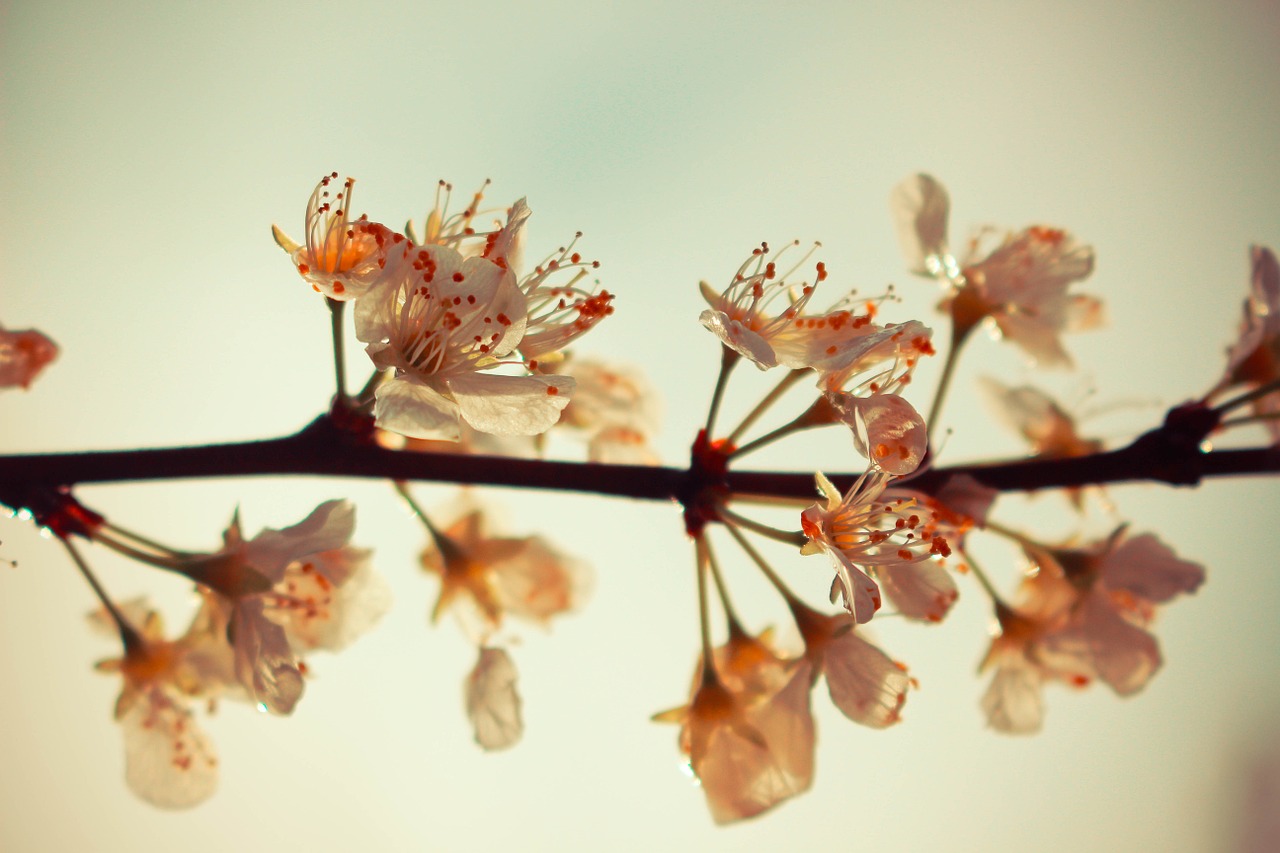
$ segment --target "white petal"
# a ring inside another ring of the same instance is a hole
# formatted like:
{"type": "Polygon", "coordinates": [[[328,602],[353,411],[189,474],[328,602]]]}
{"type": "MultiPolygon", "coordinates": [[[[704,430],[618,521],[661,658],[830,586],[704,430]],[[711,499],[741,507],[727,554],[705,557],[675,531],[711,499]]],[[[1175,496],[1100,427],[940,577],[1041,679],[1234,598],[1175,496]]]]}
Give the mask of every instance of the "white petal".
{"type": "Polygon", "coordinates": [[[355,527],[354,505],[344,500],[330,500],[319,505],[301,522],[281,530],[266,528],[245,545],[245,561],[253,568],[274,583],[280,580],[289,564],[306,556],[343,547],[349,542],[355,527]]]}
{"type": "Polygon", "coordinates": [[[834,603],[838,597],[843,597],[843,606],[853,615],[857,623],[862,624],[870,621],[881,605],[881,596],[877,583],[855,565],[838,549],[825,543],[819,543],[831,555],[837,571],[837,576],[833,582],[830,599],[834,603]]]}
{"type": "Polygon", "coordinates": [[[823,667],[832,701],[849,719],[864,725],[881,728],[898,722],[910,680],[906,672],[879,649],[850,630],[830,642],[825,649],[823,667]]]}
{"type": "Polygon", "coordinates": [[[464,687],[466,711],[474,729],[476,742],[483,748],[490,751],[505,749],[517,743],[522,735],[521,699],[516,689],[517,673],[514,664],[506,651],[500,648],[481,648],[476,665],[467,677],[464,687]]]}
{"type": "Polygon", "coordinates": [[[480,431],[500,435],[535,435],[544,432],[556,423],[560,413],[568,404],[575,383],[572,378],[561,376],[532,376],[518,377],[476,373],[450,377],[447,382],[462,416],[469,425],[480,431]]]}
{"type": "Polygon", "coordinates": [[[708,309],[701,313],[700,322],[720,339],[723,344],[745,356],[763,370],[778,366],[777,357],[769,343],[762,337],[720,311],[708,309]]]}
{"type": "Polygon", "coordinates": [[[1104,558],[1101,570],[1108,588],[1126,590],[1143,599],[1158,603],[1167,602],[1179,593],[1194,593],[1204,581],[1206,571],[1200,564],[1180,559],[1175,553],[1152,534],[1143,534],[1127,540],[1104,558]]]}
{"type": "Polygon", "coordinates": [[[943,619],[958,597],[958,592],[955,582],[945,567],[931,560],[909,563],[895,563],[881,567],[878,571],[878,577],[883,591],[900,613],[909,618],[937,622],[943,619]]]}
{"type": "Polygon", "coordinates": [[[408,377],[398,377],[378,387],[376,392],[375,421],[380,428],[412,438],[458,441],[460,433],[459,405],[431,387],[408,377]]]}
{"type": "Polygon", "coordinates": [[[255,701],[260,703],[273,713],[283,715],[290,714],[303,693],[304,685],[297,659],[290,646],[283,628],[266,618],[260,598],[256,597],[247,601],[237,601],[228,631],[233,643],[237,678],[255,701]]]}
{"type": "Polygon", "coordinates": [[[190,711],[176,703],[161,688],[153,687],[131,704],[120,720],[124,737],[127,784],[133,792],[152,805],[168,809],[190,808],[209,798],[217,788],[217,758],[212,742],[196,725],[190,711]]]}
{"type": "Polygon", "coordinates": [[[909,402],[895,394],[878,394],[863,398],[842,394],[832,394],[827,397],[832,401],[842,420],[852,428],[855,448],[879,469],[894,474],[907,474],[915,470],[923,459],[927,449],[928,434],[922,417],[909,402]]]}
{"type": "Polygon", "coordinates": [[[898,239],[909,268],[915,273],[930,274],[925,261],[930,256],[940,256],[946,253],[949,198],[945,189],[935,178],[926,174],[917,174],[909,177],[896,186],[890,194],[890,208],[898,239]]]}
{"type": "Polygon", "coordinates": [[[1009,734],[1030,734],[1040,730],[1043,720],[1043,701],[1041,693],[1041,679],[1039,673],[1026,663],[1009,660],[998,667],[990,685],[982,700],[981,705],[990,726],[998,731],[1009,734]]]}

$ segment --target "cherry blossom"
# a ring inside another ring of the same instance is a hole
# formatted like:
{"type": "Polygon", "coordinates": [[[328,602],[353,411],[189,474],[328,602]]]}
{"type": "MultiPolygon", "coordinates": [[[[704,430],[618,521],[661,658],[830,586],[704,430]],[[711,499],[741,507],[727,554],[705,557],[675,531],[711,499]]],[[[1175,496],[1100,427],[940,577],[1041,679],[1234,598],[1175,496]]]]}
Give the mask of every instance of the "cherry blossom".
{"type": "MultiPolygon", "coordinates": [[[[187,657],[191,649],[186,637],[175,641],[165,640],[161,617],[139,600],[120,607],[129,622],[117,628],[124,641],[124,657],[98,663],[99,671],[120,673],[124,684],[115,706],[115,718],[121,725],[125,747],[125,778],[130,789],[143,800],[160,808],[179,809],[194,807],[207,799],[216,791],[218,775],[216,750],[210,738],[198,727],[188,705],[190,696],[200,695],[215,686],[200,682],[187,657]]],[[[102,610],[90,617],[97,627],[105,628],[111,624],[102,610]]]]}
{"type": "Polygon", "coordinates": [[[870,323],[869,315],[855,315],[847,310],[835,310],[823,315],[807,316],[803,313],[817,285],[828,276],[823,262],[816,263],[814,284],[790,281],[790,277],[810,255],[805,255],[784,271],[777,265],[785,251],[797,244],[792,243],[772,255],[767,244],[762,243],[740,266],[727,288],[719,293],[706,281],[700,283],[703,296],[711,307],[700,314],[701,323],[731,349],[748,358],[762,371],[781,364],[793,368],[809,367],[837,355],[850,336],[870,323]]]}
{"type": "Polygon", "coordinates": [[[405,237],[378,223],[369,221],[366,216],[353,217],[351,208],[354,179],[347,177],[339,189],[330,190],[339,175],[335,172],[323,177],[309,198],[305,219],[305,242],[301,245],[289,237],[277,226],[273,226],[273,235],[278,245],[288,253],[300,275],[316,290],[337,302],[357,299],[395,270],[410,246],[405,237]]]}
{"type": "Polygon", "coordinates": [[[1081,548],[1047,548],[1028,544],[1027,555],[1038,565],[1040,573],[1061,576],[1079,592],[1066,622],[1045,639],[1048,653],[1086,661],[1092,677],[1097,677],[1122,696],[1140,691],[1160,667],[1163,662],[1156,639],[1146,630],[1155,615],[1155,607],[1179,595],[1194,592],[1204,580],[1204,568],[1198,564],[1180,559],[1153,535],[1145,534],[1129,538],[1123,526],[1106,540],[1081,548]]]}
{"type": "Polygon", "coordinates": [[[801,550],[802,554],[828,553],[838,573],[832,588],[832,600],[841,595],[846,608],[860,624],[869,621],[881,605],[880,588],[864,567],[882,576],[902,565],[950,554],[950,549],[944,537],[935,535],[930,512],[909,498],[886,502],[880,499],[891,475],[872,471],[861,476],[843,497],[823,474],[816,475],[817,488],[826,498],[826,507],[816,504],[802,512],[802,529],[808,540],[801,550]]]}
{"type": "Polygon", "coordinates": [[[702,787],[713,818],[720,825],[755,816],[808,789],[812,785],[815,732],[809,705],[812,671],[807,660],[787,661],[776,655],[765,640],[735,630],[726,644],[714,650],[715,670],[705,670],[699,660],[690,701],[685,706],[655,715],[657,721],[682,723],[679,743],[702,787]]]}
{"type": "Polygon", "coordinates": [[[34,329],[20,330],[6,330],[0,326],[0,388],[20,387],[26,390],[46,366],[57,358],[59,350],[56,344],[44,334],[34,329]]]}
{"type": "Polygon", "coordinates": [[[1061,332],[1091,329],[1103,322],[1101,302],[1092,297],[1067,292],[1071,285],[1090,276],[1094,267],[1094,251],[1062,229],[1037,225],[1007,235],[993,248],[987,249],[989,230],[971,239],[965,259],[959,262],[946,251],[946,217],[950,205],[944,188],[929,175],[912,175],[891,193],[891,208],[908,265],[916,272],[924,272],[940,279],[949,291],[944,303],[960,336],[989,317],[1003,336],[1023,349],[1038,365],[1049,367],[1069,367],[1072,361],[1058,339],[1061,332]]]}
{"type": "Polygon", "coordinates": [[[224,536],[224,547],[218,552],[188,559],[180,570],[213,593],[206,598],[206,618],[212,626],[221,626],[232,648],[234,675],[254,702],[276,714],[290,714],[302,694],[304,669],[297,652],[317,648],[338,649],[372,624],[386,609],[388,598],[383,582],[372,578],[366,552],[346,545],[354,531],[354,506],[344,501],[332,500],[319,505],[304,521],[283,530],[265,529],[249,541],[243,537],[237,512],[224,536]]]}
{"type": "MultiPolygon", "coordinates": [[[[1101,440],[1084,438],[1078,433],[1075,419],[1064,411],[1051,397],[1037,389],[1027,385],[1015,387],[1008,386],[988,377],[983,377],[982,386],[994,404],[1000,418],[1021,434],[1031,447],[1034,457],[1050,459],[1085,456],[1100,452],[1104,448],[1101,440]]],[[[1069,488],[1064,491],[1075,508],[1080,511],[1083,505],[1083,489],[1069,488]]]]}
{"type": "Polygon", "coordinates": [[[477,662],[467,677],[464,686],[466,713],[473,727],[476,742],[487,751],[502,750],[515,745],[522,736],[521,700],[516,688],[517,674],[514,664],[506,650],[502,648],[483,646],[479,650],[477,662]]]}
{"type": "Polygon", "coordinates": [[[657,431],[660,419],[660,406],[656,391],[638,368],[607,363],[599,359],[568,357],[553,369],[556,373],[572,377],[576,384],[572,400],[562,413],[557,427],[578,433],[588,440],[588,457],[589,461],[619,464],[657,464],[659,459],[649,443],[657,431]]]}
{"type": "Polygon", "coordinates": [[[379,386],[374,410],[377,426],[412,438],[458,440],[461,420],[483,432],[506,435],[534,435],[551,428],[568,402],[574,380],[560,376],[516,376],[490,372],[518,347],[527,327],[526,300],[509,270],[481,257],[465,258],[450,247],[431,245],[415,248],[396,274],[356,303],[355,330],[377,368],[394,370],[394,377],[379,386]]]}
{"type": "Polygon", "coordinates": [[[546,627],[552,618],[579,608],[589,592],[591,572],[584,563],[559,553],[541,536],[509,538],[491,536],[484,510],[467,506],[460,517],[437,534],[435,543],[422,552],[420,559],[425,570],[440,577],[441,587],[430,618],[435,621],[447,610],[454,611],[468,636],[480,645],[500,626],[507,613],[546,627]]]}
{"type": "Polygon", "coordinates": [[[1048,547],[1029,542],[1023,545],[1036,570],[1021,583],[1015,608],[996,604],[1000,630],[981,668],[996,667],[996,674],[982,703],[992,727],[1014,734],[1038,731],[1044,715],[1040,686],[1051,679],[1081,688],[1097,678],[1123,697],[1141,690],[1163,663],[1156,640],[1147,630],[1157,605],[1167,602],[1180,593],[1193,593],[1204,579],[1203,567],[1181,559],[1150,533],[1129,538],[1123,527],[1106,540],[1080,548],[1048,547]]]}

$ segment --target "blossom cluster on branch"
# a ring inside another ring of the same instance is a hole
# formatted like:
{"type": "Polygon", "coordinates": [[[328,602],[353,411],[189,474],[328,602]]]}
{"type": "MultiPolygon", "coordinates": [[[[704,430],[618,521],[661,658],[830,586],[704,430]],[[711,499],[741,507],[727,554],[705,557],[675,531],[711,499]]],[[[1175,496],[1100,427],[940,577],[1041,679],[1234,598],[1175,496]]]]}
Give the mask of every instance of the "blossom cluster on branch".
{"type": "MultiPolygon", "coordinates": [[[[719,344],[719,375],[685,469],[656,468],[657,393],[637,369],[574,353],[580,339],[614,311],[614,296],[592,279],[600,263],[583,258],[575,238],[529,265],[524,260],[530,208],[525,200],[485,210],[486,184],[452,211],[452,187],[442,181],[427,219],[398,230],[353,212],[354,180],[323,177],[306,203],[301,242],[273,226],[274,239],[330,312],[336,392],[325,414],[305,431],[212,471],[230,452],[216,447],[130,452],[126,473],[140,479],[176,476],[185,461],[210,476],[300,470],[387,478],[423,526],[422,568],[440,584],[430,621],[451,612],[477,655],[461,693],[476,742],[486,751],[512,747],[524,733],[511,621],[545,625],[582,607],[593,581],[590,568],[543,535],[499,536],[488,509],[468,492],[447,511],[424,510],[409,480],[491,483],[677,500],[692,547],[701,640],[687,701],[653,719],[680,724],[678,743],[717,823],[757,816],[812,786],[817,733],[810,698],[819,678],[844,717],[874,729],[898,724],[916,683],[906,666],[872,641],[867,626],[888,611],[920,624],[944,622],[969,578],[990,604],[994,635],[981,669],[993,672],[981,705],[991,728],[1008,733],[1033,733],[1043,724],[1045,684],[1082,688],[1099,681],[1122,697],[1141,690],[1163,663],[1152,625],[1159,607],[1202,586],[1205,569],[1113,516],[1101,533],[1086,530],[1087,486],[1106,480],[1097,463],[1126,459],[1126,477],[1194,483],[1205,473],[1205,438],[1232,427],[1262,424],[1270,443],[1231,470],[1280,470],[1280,266],[1271,250],[1255,246],[1243,324],[1221,380],[1204,395],[1169,411],[1163,424],[1117,451],[1081,434],[1067,410],[1038,388],[983,380],[989,396],[1040,465],[1012,486],[995,474],[1025,463],[942,469],[931,441],[962,353],[980,327],[1017,346],[1040,368],[1071,367],[1063,336],[1102,324],[1102,303],[1075,289],[1094,269],[1094,250],[1061,228],[1035,225],[1005,234],[984,228],[952,254],[947,191],[934,177],[913,174],[891,192],[891,211],[909,271],[939,283],[949,334],[941,345],[923,321],[886,319],[898,298],[838,291],[816,245],[758,243],[720,286],[703,281],[701,324],[719,344]],[[730,470],[754,451],[819,427],[843,431],[864,464],[857,473],[818,472],[806,499],[773,475],[730,470]],[[1001,490],[1063,487],[1082,532],[1068,541],[1047,541],[997,520],[1001,490]],[[777,594],[794,631],[749,628],[735,611],[718,544],[721,533],[777,594]],[[735,427],[720,430],[721,401],[742,362],[780,377],[735,427]],[[973,557],[971,538],[999,536],[1023,555],[1018,588],[1006,597],[973,557]],[[782,542],[801,556],[824,555],[819,581],[793,591],[757,542],[782,542]],[[372,367],[359,390],[348,389],[345,356],[346,304],[372,367]],[[907,399],[918,365],[941,350],[944,364],[925,416],[907,399]],[[572,469],[546,457],[550,430],[583,440],[590,466],[572,469]],[[803,396],[803,405],[771,430],[756,425],[803,396]]],[[[54,534],[102,603],[92,622],[120,640],[122,655],[98,665],[123,680],[115,714],[124,732],[126,781],[139,796],[165,809],[195,806],[216,789],[217,755],[192,710],[194,701],[239,700],[288,716],[303,696],[311,652],[340,650],[371,627],[391,604],[370,550],[353,545],[356,509],[344,499],[324,501],[299,524],[245,538],[237,510],[217,547],[200,552],[176,548],[121,525],[79,501],[73,487],[102,478],[86,456],[0,457],[0,502],[54,534]],[[200,601],[185,632],[170,636],[144,598],[118,602],[98,583],[80,539],[188,580],[200,601]]],[[[58,351],[43,333],[0,331],[0,387],[27,388],[58,351]]]]}

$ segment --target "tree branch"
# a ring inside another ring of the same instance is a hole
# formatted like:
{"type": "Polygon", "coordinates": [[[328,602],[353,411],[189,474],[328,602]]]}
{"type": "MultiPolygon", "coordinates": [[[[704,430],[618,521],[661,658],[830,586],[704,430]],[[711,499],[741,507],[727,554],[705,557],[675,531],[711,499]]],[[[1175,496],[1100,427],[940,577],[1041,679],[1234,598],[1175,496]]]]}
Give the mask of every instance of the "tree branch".
{"type": "MultiPolygon", "coordinates": [[[[679,500],[699,489],[699,469],[549,461],[504,457],[392,450],[380,447],[357,434],[344,430],[327,414],[293,436],[261,441],[190,447],[0,456],[0,501],[19,507],[31,490],[76,484],[281,475],[355,477],[562,490],[650,500],[679,500]]],[[[998,491],[1015,492],[1125,482],[1154,482],[1193,486],[1206,477],[1280,474],[1280,447],[1202,452],[1196,430],[1186,431],[1173,418],[1121,449],[1067,459],[1033,459],[930,468],[900,484],[927,493],[935,493],[954,477],[965,474],[998,491]]],[[[811,473],[729,471],[722,480],[732,492],[799,498],[815,495],[811,473]]],[[[848,488],[857,474],[837,474],[830,477],[839,488],[848,488]]]]}

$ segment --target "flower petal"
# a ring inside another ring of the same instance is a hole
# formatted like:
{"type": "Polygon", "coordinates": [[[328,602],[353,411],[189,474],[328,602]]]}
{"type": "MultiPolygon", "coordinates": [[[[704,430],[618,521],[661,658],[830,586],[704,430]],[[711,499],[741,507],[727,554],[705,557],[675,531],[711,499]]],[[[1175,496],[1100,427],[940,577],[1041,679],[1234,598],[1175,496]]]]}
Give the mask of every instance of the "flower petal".
{"type": "Polygon", "coordinates": [[[447,383],[462,416],[469,425],[480,431],[500,435],[535,435],[544,432],[556,423],[562,410],[568,405],[575,384],[573,378],[562,376],[505,376],[494,374],[464,374],[448,378],[447,383]]]}
{"type": "Polygon", "coordinates": [[[913,272],[924,275],[934,274],[927,264],[927,258],[944,256],[947,251],[947,230],[949,211],[949,197],[944,187],[932,176],[921,173],[909,177],[894,187],[890,195],[890,209],[898,239],[909,269],[913,272]]]}
{"type": "Polygon", "coordinates": [[[428,385],[408,377],[398,377],[378,387],[376,392],[375,421],[380,428],[412,438],[458,441],[460,433],[458,404],[428,385]]]}
{"type": "Polygon", "coordinates": [[[898,722],[910,680],[905,671],[882,651],[850,630],[833,639],[825,648],[823,667],[832,701],[850,720],[875,728],[883,728],[898,722]]]}
{"type": "Polygon", "coordinates": [[[477,662],[467,677],[464,687],[466,713],[473,727],[476,741],[484,750],[493,751],[509,748],[519,741],[523,732],[520,697],[516,687],[517,671],[508,653],[502,648],[485,647],[480,649],[477,662]]]}
{"type": "Polygon", "coordinates": [[[132,702],[120,720],[124,737],[127,784],[134,793],[152,805],[168,809],[190,808],[209,798],[217,788],[217,757],[212,742],[195,724],[191,712],[178,704],[162,689],[153,686],[138,701],[132,702]]]}

